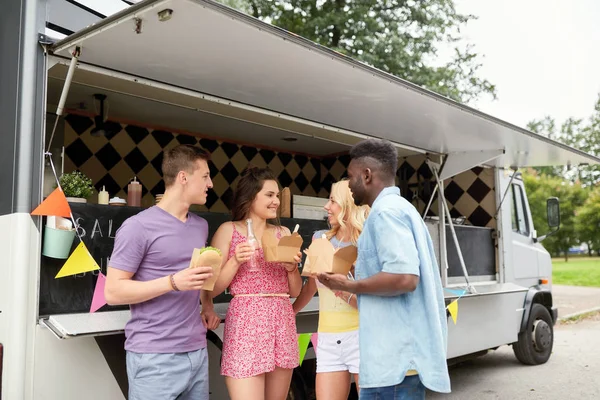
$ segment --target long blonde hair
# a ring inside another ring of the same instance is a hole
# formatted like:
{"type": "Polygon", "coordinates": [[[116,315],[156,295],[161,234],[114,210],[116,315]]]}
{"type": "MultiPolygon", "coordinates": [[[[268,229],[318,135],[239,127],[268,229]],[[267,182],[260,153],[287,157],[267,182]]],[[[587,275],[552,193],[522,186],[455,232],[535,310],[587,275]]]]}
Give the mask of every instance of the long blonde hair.
{"type": "Polygon", "coordinates": [[[338,225],[333,226],[325,235],[329,240],[336,235],[339,230],[343,227],[347,229],[350,233],[350,240],[353,245],[357,245],[358,238],[363,228],[364,224],[369,212],[369,207],[365,205],[361,206],[356,206],[349,187],[348,180],[342,180],[332,185],[331,192],[331,198],[340,205],[341,211],[337,217],[338,225]]]}

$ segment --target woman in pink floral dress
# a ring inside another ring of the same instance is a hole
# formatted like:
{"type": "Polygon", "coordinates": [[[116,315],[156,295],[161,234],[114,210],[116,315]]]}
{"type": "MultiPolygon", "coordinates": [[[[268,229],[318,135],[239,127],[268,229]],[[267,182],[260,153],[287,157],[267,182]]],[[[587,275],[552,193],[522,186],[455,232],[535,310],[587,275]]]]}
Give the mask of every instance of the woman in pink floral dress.
{"type": "Polygon", "coordinates": [[[302,283],[298,269],[301,253],[297,255],[295,264],[266,262],[261,248],[255,251],[246,240],[246,219],[252,219],[255,235],[259,244],[263,235],[273,235],[278,238],[291,233],[287,228],[273,225],[266,221],[277,218],[279,187],[271,171],[265,168],[251,168],[244,172],[237,186],[232,205],[233,222],[223,223],[214,235],[212,246],[219,248],[226,256],[212,296],[220,294],[228,286],[233,297],[228,308],[225,323],[221,372],[225,379],[231,400],[284,400],[287,395],[293,371],[299,362],[295,317],[289,298],[298,296],[302,283]],[[254,266],[248,262],[253,255],[257,258],[254,266]]]}

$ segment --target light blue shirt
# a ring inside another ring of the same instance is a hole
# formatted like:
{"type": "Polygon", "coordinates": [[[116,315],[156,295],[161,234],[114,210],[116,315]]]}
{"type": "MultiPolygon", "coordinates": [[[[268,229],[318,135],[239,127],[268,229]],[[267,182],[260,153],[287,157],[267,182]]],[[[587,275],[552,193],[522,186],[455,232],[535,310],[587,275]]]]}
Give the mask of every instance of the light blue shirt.
{"type": "Polygon", "coordinates": [[[439,392],[450,392],[450,382],[446,361],[447,339],[447,321],[440,275],[431,238],[422,218],[414,207],[402,197],[397,187],[388,187],[383,190],[374,202],[358,241],[358,257],[356,267],[356,279],[364,279],[381,272],[397,274],[411,274],[419,276],[419,283],[415,291],[396,296],[359,295],[358,300],[360,315],[360,373],[359,378],[361,388],[383,387],[396,385],[402,382],[408,370],[416,370],[423,384],[431,390],[439,392]]]}

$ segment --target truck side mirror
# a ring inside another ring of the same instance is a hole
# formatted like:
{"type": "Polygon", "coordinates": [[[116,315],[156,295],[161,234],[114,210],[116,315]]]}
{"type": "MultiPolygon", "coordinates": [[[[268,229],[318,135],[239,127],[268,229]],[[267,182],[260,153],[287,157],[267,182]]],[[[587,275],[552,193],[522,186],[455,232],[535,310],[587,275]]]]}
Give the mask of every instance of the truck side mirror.
{"type": "Polygon", "coordinates": [[[559,228],[560,224],[560,212],[559,199],[555,197],[547,198],[547,216],[548,226],[551,228],[559,228]]]}
{"type": "Polygon", "coordinates": [[[547,198],[547,219],[548,225],[552,230],[547,234],[543,236],[536,238],[534,236],[534,242],[540,242],[549,236],[555,234],[559,230],[560,226],[560,212],[559,199],[555,197],[547,198]]]}

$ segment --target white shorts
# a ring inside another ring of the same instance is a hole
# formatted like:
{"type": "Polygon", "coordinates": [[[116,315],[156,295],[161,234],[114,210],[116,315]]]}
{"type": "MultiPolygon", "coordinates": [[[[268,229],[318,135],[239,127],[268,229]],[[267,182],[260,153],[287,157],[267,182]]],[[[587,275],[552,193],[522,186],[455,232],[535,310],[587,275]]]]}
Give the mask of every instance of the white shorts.
{"type": "Polygon", "coordinates": [[[340,371],[348,371],[353,374],[359,374],[359,330],[339,333],[318,333],[318,341],[316,354],[317,358],[317,373],[333,372],[340,371]]]}

